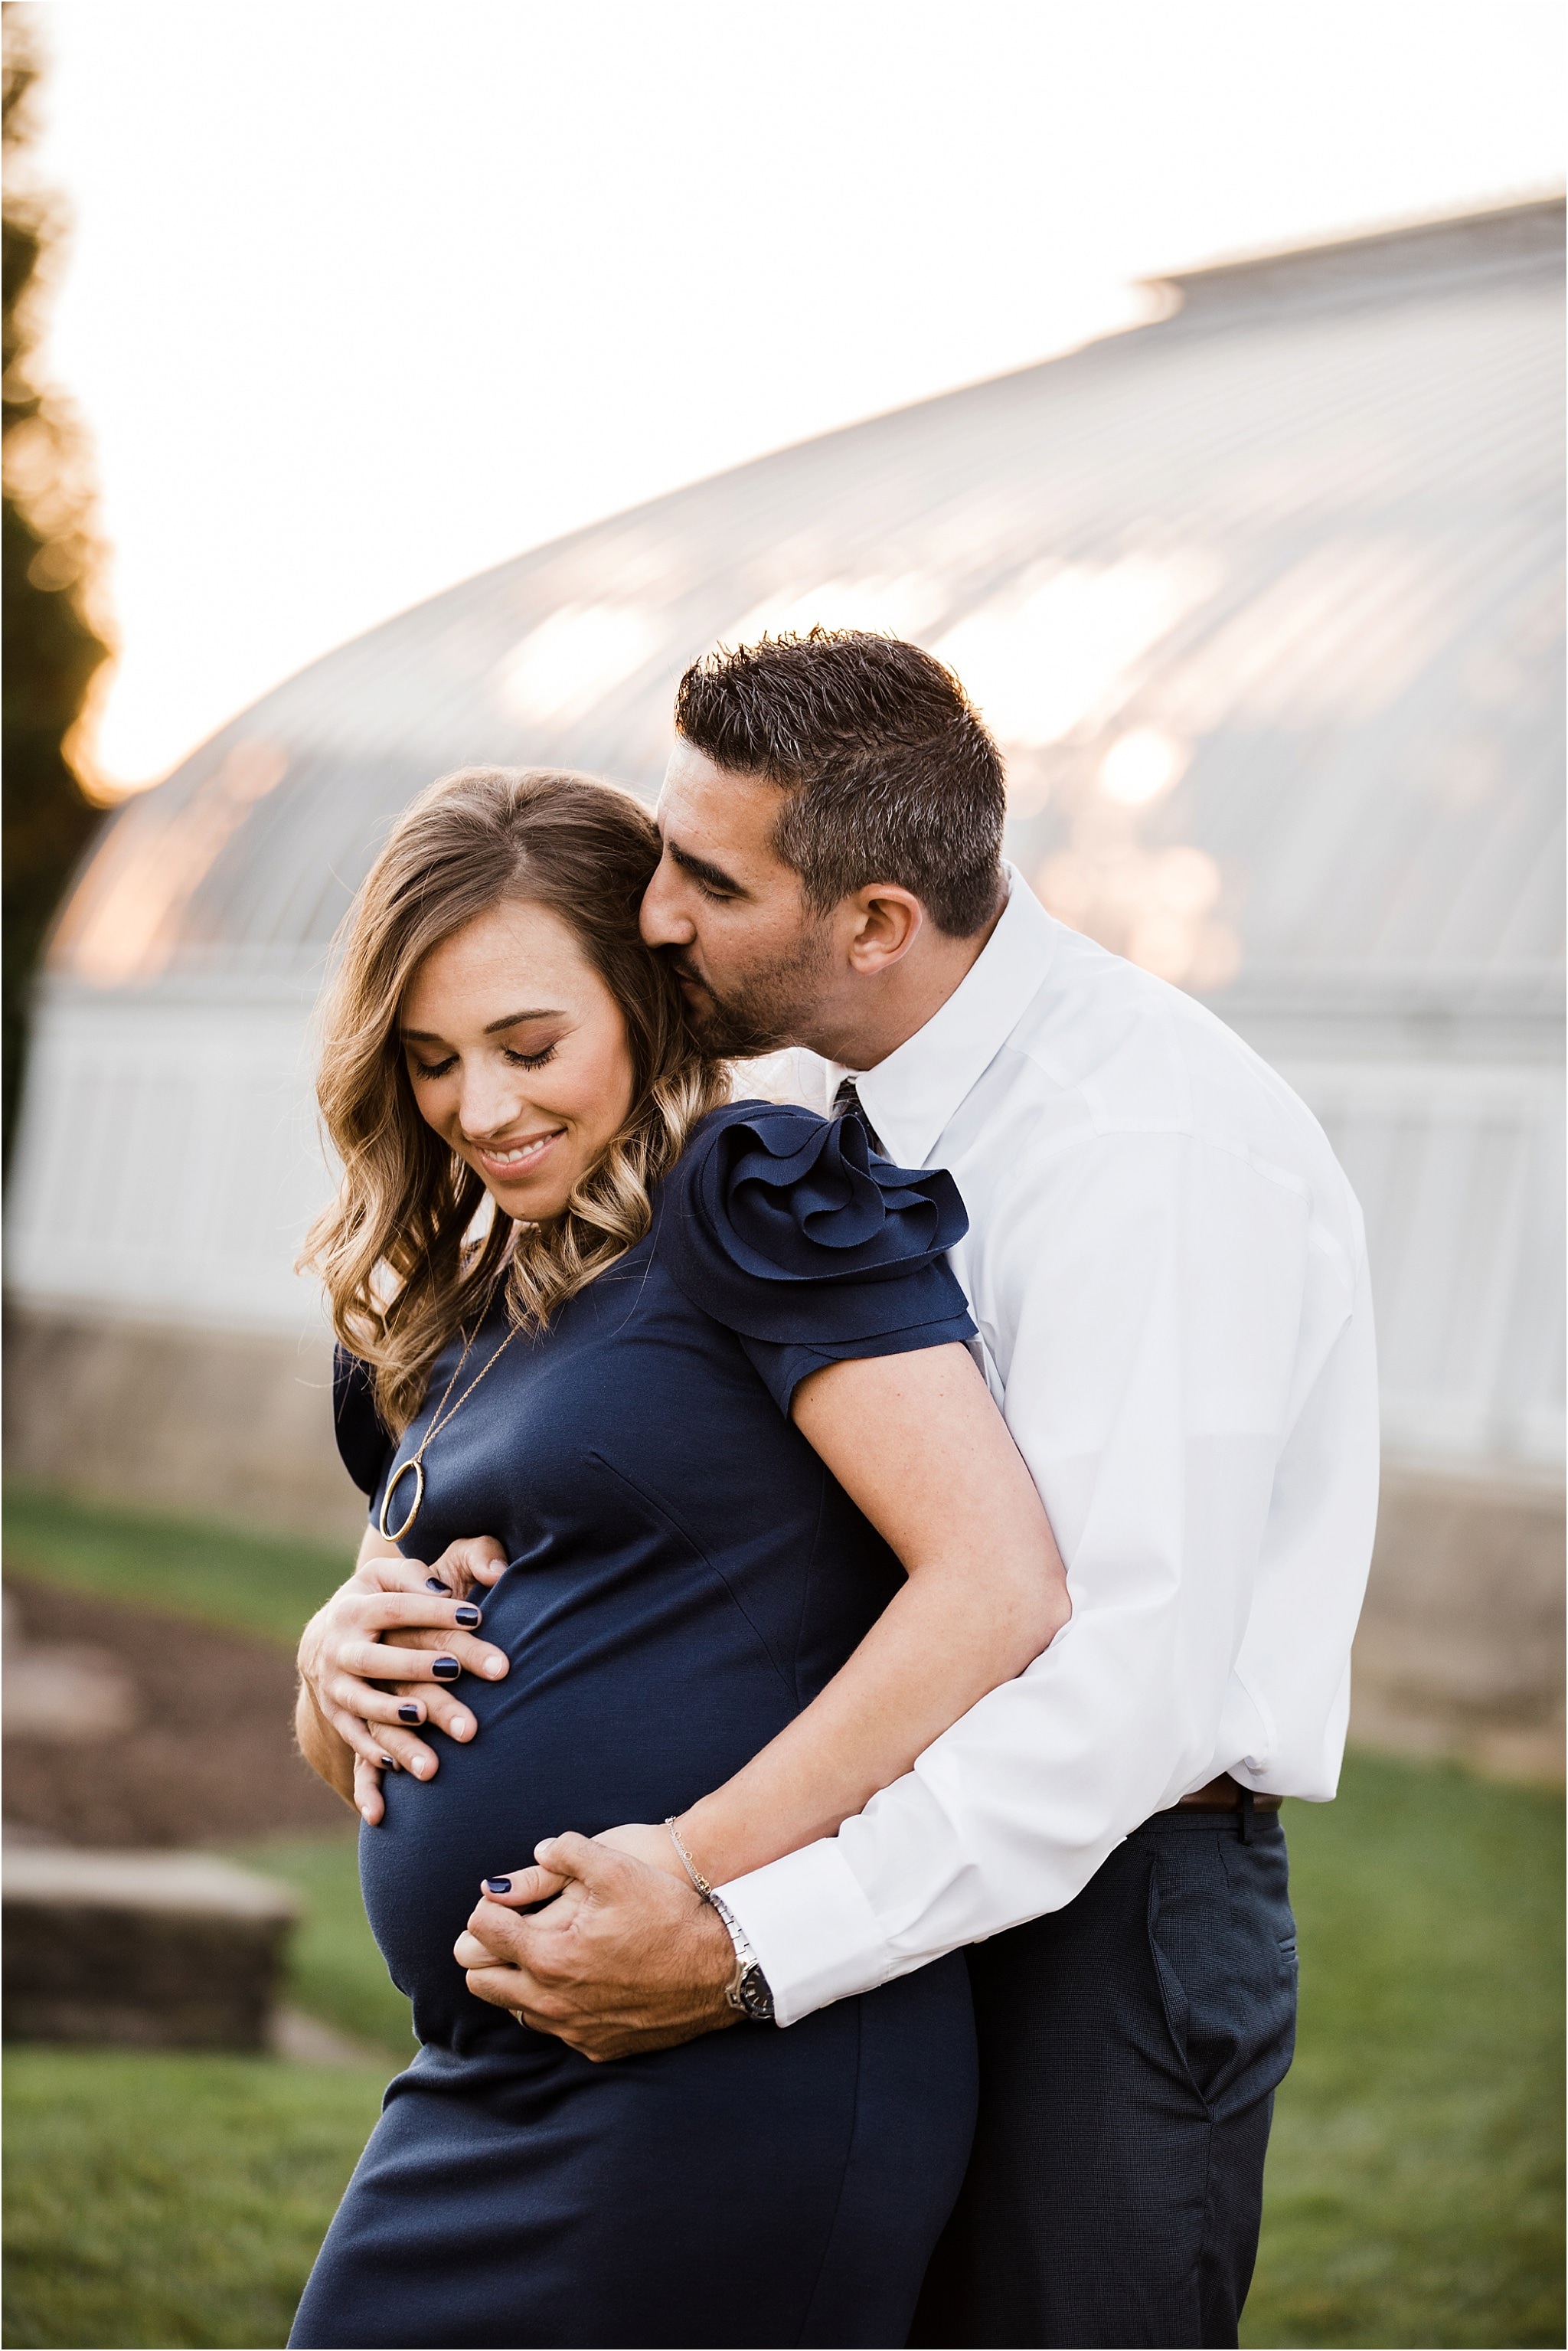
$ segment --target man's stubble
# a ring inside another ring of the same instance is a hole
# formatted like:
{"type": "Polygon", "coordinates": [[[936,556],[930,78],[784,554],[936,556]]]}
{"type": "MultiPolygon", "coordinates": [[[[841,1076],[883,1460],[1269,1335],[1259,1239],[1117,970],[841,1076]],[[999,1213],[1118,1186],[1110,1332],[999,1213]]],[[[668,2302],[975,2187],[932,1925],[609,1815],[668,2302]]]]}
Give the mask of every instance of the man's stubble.
{"type": "Polygon", "coordinates": [[[708,980],[689,967],[678,950],[667,950],[674,971],[695,987],[683,992],[688,1022],[705,1051],[719,1059],[749,1059],[800,1042],[819,1005],[831,958],[829,926],[824,923],[802,931],[789,955],[755,970],[744,981],[721,996],[708,980]]]}

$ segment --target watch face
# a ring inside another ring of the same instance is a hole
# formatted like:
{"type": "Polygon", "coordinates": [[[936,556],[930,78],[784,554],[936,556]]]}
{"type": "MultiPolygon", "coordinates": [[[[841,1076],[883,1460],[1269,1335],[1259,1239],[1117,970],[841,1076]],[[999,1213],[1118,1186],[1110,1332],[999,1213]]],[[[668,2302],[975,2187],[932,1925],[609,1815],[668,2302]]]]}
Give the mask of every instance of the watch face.
{"type": "Polygon", "coordinates": [[[774,2019],[774,2002],[770,1989],[759,1965],[755,1962],[745,1970],[738,1987],[740,2001],[747,2015],[755,2021],[771,2022],[774,2019]]]}

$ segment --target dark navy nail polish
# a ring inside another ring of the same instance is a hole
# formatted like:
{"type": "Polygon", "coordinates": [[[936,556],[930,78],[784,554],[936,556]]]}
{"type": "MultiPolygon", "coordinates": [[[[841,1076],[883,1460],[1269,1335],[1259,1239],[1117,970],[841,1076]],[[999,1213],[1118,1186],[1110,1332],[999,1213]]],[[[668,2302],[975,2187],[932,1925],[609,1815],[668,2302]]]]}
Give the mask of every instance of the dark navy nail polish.
{"type": "Polygon", "coordinates": [[[379,1759],[382,1767],[387,1769],[395,1771],[397,1767],[393,1758],[388,1754],[382,1753],[379,1759]]]}
{"type": "Polygon", "coordinates": [[[420,1708],[414,1703],[405,1703],[400,1705],[397,1710],[400,1721],[409,1724],[416,1724],[421,1720],[420,1708]]]}
{"type": "Polygon", "coordinates": [[[477,1627],[483,1621],[481,1609],[471,1604],[462,1604],[455,1609],[455,1614],[456,1625],[465,1628],[477,1627]]]}
{"type": "Polygon", "coordinates": [[[426,1588],[444,1594],[449,1594],[450,1587],[437,1577],[431,1576],[426,1579],[426,1588]]]}
{"type": "Polygon", "coordinates": [[[462,1670],[459,1661],[447,1654],[434,1657],[430,1669],[435,1679],[450,1682],[459,1677],[462,1670]]]}
{"type": "Polygon", "coordinates": [[[482,1882],[483,1890],[491,1895],[503,1895],[511,1892],[512,1881],[508,1876],[485,1878],[482,1882]]]}

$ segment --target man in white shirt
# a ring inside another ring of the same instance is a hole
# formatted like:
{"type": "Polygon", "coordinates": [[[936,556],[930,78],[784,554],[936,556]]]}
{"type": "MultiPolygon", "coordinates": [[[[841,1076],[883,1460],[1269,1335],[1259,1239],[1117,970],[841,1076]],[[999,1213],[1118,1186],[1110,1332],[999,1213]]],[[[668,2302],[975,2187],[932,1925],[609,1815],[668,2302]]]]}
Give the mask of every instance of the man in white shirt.
{"type": "MultiPolygon", "coordinates": [[[[1348,1716],[1349,1660],[1375,1520],[1377,1433],[1372,1322],[1360,1214],[1320,1128],[1285,1085],[1205,1008],[1053,921],[999,858],[1003,786],[997,750],[954,680],[918,650],[863,635],[813,636],[709,656],[683,680],[661,818],[665,856],[644,903],[644,935],[673,956],[694,1019],[720,1050],[779,1048],[771,1090],[860,1114],[894,1163],[951,1170],[971,1220],[952,1260],[972,1304],[982,1370],[1045,1500],[1068,1570],[1073,1619],[1027,1674],[990,1694],[837,1834],[717,1890],[738,1977],[779,2024],[969,1946],[983,2066],[981,2117],[969,2181],[929,2275],[915,2342],[946,2345],[1233,2345],[1256,2247],[1270,2104],[1293,2045],[1296,1960],[1278,1800],[1333,1796],[1348,1716]]],[[[654,1872],[567,1836],[547,1856],[594,1895],[594,1941],[567,1953],[548,1921],[487,1907],[475,1920],[501,1965],[475,1971],[473,1987],[598,2057],[623,2054],[726,2022],[727,1952],[678,1917],[654,1872]]]]}

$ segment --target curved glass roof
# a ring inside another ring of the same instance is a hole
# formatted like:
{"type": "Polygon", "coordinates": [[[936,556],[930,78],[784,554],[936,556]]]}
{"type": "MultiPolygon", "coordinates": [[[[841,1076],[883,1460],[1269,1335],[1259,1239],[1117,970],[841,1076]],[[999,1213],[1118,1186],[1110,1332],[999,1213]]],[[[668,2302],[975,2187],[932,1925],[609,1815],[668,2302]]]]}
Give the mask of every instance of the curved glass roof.
{"type": "Polygon", "coordinates": [[[1562,942],[1562,204],[1536,204],[1171,279],[1169,317],[1070,355],[797,446],[582,531],[455,588],[325,657],[260,700],[105,829],[59,921],[50,963],[60,978],[110,990],[313,985],[336,923],[395,813],[436,773],[474,761],[578,766],[655,792],[677,675],[706,644],[811,621],[894,628],[951,660],[1008,747],[1014,855],[1054,912],[1224,1008],[1313,1005],[1354,1018],[1542,1019],[1556,1011],[1562,942]]]}

